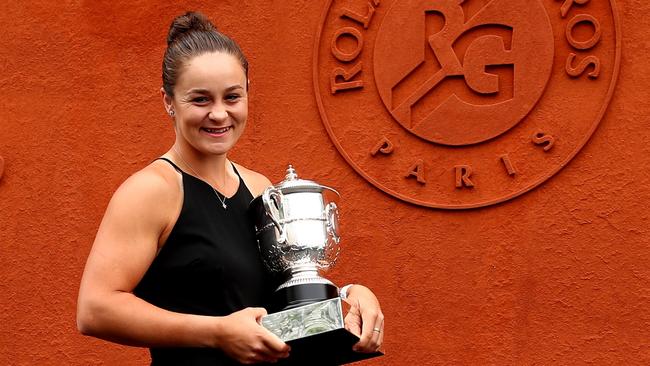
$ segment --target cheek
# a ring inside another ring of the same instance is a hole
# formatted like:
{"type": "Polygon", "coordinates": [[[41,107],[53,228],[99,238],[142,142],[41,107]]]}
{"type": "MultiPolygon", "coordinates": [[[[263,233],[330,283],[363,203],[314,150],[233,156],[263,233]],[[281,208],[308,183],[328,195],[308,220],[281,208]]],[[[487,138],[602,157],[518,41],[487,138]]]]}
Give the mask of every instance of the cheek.
{"type": "Polygon", "coordinates": [[[184,116],[184,121],[188,124],[195,124],[200,123],[205,116],[205,115],[206,114],[199,110],[196,110],[192,111],[188,111],[184,116]]]}
{"type": "Polygon", "coordinates": [[[238,111],[238,119],[240,122],[241,123],[245,123],[248,117],[248,109],[246,108],[241,109],[243,110],[238,111]]]}
{"type": "Polygon", "coordinates": [[[242,104],[240,107],[240,115],[244,117],[245,118],[247,118],[249,109],[248,108],[248,100],[246,99],[242,104]]]}

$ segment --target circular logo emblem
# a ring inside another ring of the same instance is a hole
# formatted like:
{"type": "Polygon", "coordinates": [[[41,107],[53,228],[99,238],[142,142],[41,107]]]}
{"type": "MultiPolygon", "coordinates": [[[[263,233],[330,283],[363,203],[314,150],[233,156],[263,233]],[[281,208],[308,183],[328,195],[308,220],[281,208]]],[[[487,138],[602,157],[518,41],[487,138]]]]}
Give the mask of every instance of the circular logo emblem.
{"type": "Polygon", "coordinates": [[[372,184],[389,194],[409,202],[430,207],[457,209],[485,206],[515,197],[535,187],[556,173],[573,158],[595,130],[607,107],[617,78],[620,54],[618,20],[614,1],[578,0],[335,0],[328,3],[319,28],[314,55],[314,88],[321,117],[332,140],[341,154],[354,169],[372,184]]]}

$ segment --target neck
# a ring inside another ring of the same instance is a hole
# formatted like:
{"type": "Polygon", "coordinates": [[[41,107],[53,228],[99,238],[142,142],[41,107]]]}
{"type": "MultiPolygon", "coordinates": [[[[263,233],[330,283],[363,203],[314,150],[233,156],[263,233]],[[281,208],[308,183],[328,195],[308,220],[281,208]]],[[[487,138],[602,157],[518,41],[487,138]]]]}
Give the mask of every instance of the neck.
{"type": "Polygon", "coordinates": [[[192,148],[183,148],[181,144],[175,143],[169,152],[176,162],[180,164],[188,173],[192,174],[214,186],[221,189],[228,189],[229,163],[226,154],[214,155],[202,154],[192,148]]]}

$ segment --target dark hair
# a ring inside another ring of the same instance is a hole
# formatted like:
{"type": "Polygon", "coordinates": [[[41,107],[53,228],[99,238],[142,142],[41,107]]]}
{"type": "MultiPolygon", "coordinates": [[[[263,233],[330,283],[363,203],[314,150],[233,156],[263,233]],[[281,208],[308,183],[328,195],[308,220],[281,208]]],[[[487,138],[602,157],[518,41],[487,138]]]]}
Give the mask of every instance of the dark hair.
{"type": "Polygon", "coordinates": [[[247,78],[248,74],[248,61],[235,41],[217,30],[215,26],[202,14],[197,12],[188,12],[175,18],[170,27],[167,39],[167,48],[164,55],[162,66],[162,72],[163,88],[168,95],[173,96],[173,90],[181,68],[188,59],[210,52],[224,52],[234,56],[239,60],[247,78]]]}

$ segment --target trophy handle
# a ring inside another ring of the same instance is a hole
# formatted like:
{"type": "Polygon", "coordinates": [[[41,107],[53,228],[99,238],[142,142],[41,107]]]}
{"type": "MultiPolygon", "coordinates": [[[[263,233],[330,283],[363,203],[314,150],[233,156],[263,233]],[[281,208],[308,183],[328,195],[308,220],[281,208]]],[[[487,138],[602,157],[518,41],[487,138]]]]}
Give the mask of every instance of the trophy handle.
{"type": "Polygon", "coordinates": [[[328,268],[334,266],[339,258],[340,250],[339,242],[340,242],[338,218],[338,207],[334,202],[330,202],[325,207],[325,212],[326,229],[328,234],[328,238],[326,246],[326,254],[325,255],[327,259],[326,264],[323,268],[328,268]]]}
{"type": "MultiPolygon", "coordinates": [[[[335,243],[338,244],[340,240],[338,218],[338,207],[334,201],[330,201],[325,207],[325,217],[327,225],[327,231],[332,237],[335,243]]],[[[321,188],[328,190],[334,193],[337,197],[341,198],[339,192],[332,188],[327,186],[321,185],[321,188]]]]}
{"type": "Polygon", "coordinates": [[[331,235],[333,239],[337,245],[340,240],[339,232],[338,217],[338,206],[333,202],[331,202],[326,205],[325,210],[325,214],[327,226],[327,232],[331,235]]]}
{"type": "Polygon", "coordinates": [[[267,215],[277,229],[279,234],[278,243],[282,244],[286,242],[286,233],[283,227],[280,223],[280,213],[282,210],[282,200],[283,196],[280,190],[274,187],[269,187],[263,192],[262,199],[267,215]]]}
{"type": "Polygon", "coordinates": [[[341,197],[339,192],[333,188],[323,185],[317,185],[321,188],[325,190],[328,190],[336,194],[339,198],[341,197]]]}

